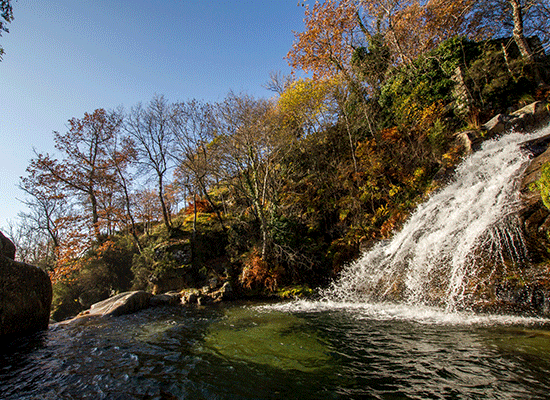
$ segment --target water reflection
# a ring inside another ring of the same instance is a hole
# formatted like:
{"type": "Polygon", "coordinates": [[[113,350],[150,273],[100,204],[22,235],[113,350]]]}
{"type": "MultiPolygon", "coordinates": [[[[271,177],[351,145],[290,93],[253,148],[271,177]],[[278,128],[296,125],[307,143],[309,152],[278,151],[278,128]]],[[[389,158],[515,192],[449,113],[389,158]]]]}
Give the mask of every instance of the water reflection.
{"type": "Polygon", "coordinates": [[[293,315],[275,311],[271,312],[261,312],[249,307],[233,308],[226,310],[224,317],[210,326],[203,344],[206,350],[226,358],[267,365],[271,367],[286,370],[295,370],[305,372],[313,372],[329,368],[331,363],[330,349],[314,330],[306,324],[304,320],[293,315]]]}

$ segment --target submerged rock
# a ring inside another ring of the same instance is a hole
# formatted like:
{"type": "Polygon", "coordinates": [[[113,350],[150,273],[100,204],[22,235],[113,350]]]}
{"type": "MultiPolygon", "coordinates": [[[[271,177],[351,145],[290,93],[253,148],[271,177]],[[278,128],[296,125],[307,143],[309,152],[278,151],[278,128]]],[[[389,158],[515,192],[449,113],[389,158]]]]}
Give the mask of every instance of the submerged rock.
{"type": "Polygon", "coordinates": [[[52,298],[52,286],[48,274],[44,271],[37,267],[20,262],[15,261],[15,247],[10,240],[0,233],[0,333],[0,337],[16,336],[31,333],[48,328],[52,298]]]}

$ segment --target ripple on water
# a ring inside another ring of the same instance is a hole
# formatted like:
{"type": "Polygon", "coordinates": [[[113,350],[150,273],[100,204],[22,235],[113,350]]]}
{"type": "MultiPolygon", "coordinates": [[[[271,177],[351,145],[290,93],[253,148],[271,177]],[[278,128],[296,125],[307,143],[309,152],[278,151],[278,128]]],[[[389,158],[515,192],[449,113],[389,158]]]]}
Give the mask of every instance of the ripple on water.
{"type": "Polygon", "coordinates": [[[0,359],[0,383],[3,399],[151,399],[184,398],[247,399],[358,398],[475,398],[480,399],[545,398],[550,382],[550,337],[546,323],[533,319],[519,320],[509,317],[483,317],[467,314],[452,317],[431,309],[416,310],[402,306],[293,302],[273,305],[253,306],[236,304],[204,309],[173,308],[150,310],[115,319],[94,321],[78,326],[55,326],[47,332],[17,344],[0,359]]]}

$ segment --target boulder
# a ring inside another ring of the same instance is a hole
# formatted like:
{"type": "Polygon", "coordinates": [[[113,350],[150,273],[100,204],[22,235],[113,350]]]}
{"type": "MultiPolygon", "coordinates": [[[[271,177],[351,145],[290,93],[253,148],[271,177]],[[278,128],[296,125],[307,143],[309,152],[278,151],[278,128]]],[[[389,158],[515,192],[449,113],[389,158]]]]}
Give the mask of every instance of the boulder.
{"type": "Polygon", "coordinates": [[[153,306],[157,306],[174,305],[178,304],[181,300],[181,295],[177,292],[170,292],[166,293],[157,295],[153,295],[150,299],[150,305],[153,306]]]}
{"type": "Polygon", "coordinates": [[[548,105],[541,101],[537,101],[509,114],[507,124],[507,129],[523,132],[532,130],[541,126],[548,121],[549,114],[548,105]]]}
{"type": "Polygon", "coordinates": [[[495,116],[481,127],[486,134],[482,135],[486,138],[492,138],[506,131],[514,130],[520,132],[524,132],[531,131],[547,123],[550,116],[549,106],[547,103],[540,101],[536,101],[517,110],[508,114],[498,114],[495,116]]]}
{"type": "Polygon", "coordinates": [[[483,140],[481,133],[481,131],[477,130],[465,130],[454,135],[460,141],[466,152],[468,154],[479,149],[483,140]]]}
{"type": "Polygon", "coordinates": [[[181,292],[181,304],[193,304],[204,305],[210,303],[217,303],[223,301],[233,300],[236,297],[230,282],[226,281],[222,286],[213,289],[209,286],[206,286],[200,289],[187,289],[181,292]]]}
{"type": "Polygon", "coordinates": [[[15,261],[15,245],[0,232],[0,337],[12,337],[31,333],[48,328],[52,298],[52,287],[50,279],[46,272],[37,267],[20,262],[15,261]]]}
{"type": "Polygon", "coordinates": [[[90,309],[82,313],[77,317],[88,316],[98,316],[102,317],[111,316],[119,316],[133,313],[146,308],[150,307],[150,300],[153,294],[143,291],[133,291],[131,292],[124,292],[92,305],[90,309]]]}
{"type": "Polygon", "coordinates": [[[529,104],[520,109],[510,113],[510,117],[520,117],[523,115],[530,115],[539,119],[544,119],[548,114],[548,106],[545,102],[541,101],[536,101],[529,104]]]}
{"type": "Polygon", "coordinates": [[[230,282],[226,281],[222,286],[216,293],[216,298],[220,300],[230,300],[234,298],[234,294],[233,289],[230,282]]]}
{"type": "Polygon", "coordinates": [[[502,114],[498,114],[482,126],[482,129],[487,132],[487,137],[492,137],[505,131],[506,125],[508,119],[506,115],[502,114]]]}
{"type": "Polygon", "coordinates": [[[2,255],[12,260],[15,260],[16,247],[15,246],[6,236],[5,237],[1,231],[0,233],[0,255],[2,255]]]}

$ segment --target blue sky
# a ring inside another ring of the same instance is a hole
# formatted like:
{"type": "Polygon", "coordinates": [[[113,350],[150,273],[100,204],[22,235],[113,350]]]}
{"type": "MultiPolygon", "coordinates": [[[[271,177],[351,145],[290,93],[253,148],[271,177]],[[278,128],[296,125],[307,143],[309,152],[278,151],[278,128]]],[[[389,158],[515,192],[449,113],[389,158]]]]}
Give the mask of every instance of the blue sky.
{"type": "Polygon", "coordinates": [[[12,0],[15,20],[7,26],[11,32],[1,35],[0,42],[6,53],[0,63],[0,227],[6,227],[9,221],[15,223],[18,212],[25,209],[18,200],[24,197],[17,184],[34,155],[33,151],[54,153],[53,131],[65,132],[68,120],[99,108],[111,109],[120,106],[128,109],[140,102],[148,102],[155,94],[164,95],[170,102],[194,98],[214,102],[223,99],[229,91],[244,92],[259,97],[269,97],[273,95],[261,86],[268,81],[270,71],[290,72],[285,56],[294,41],[293,31],[303,31],[304,8],[295,0],[148,0],[12,0]]]}

